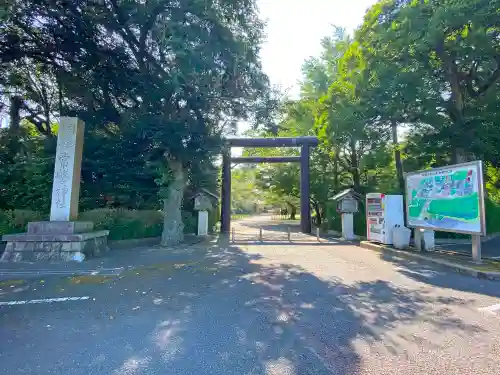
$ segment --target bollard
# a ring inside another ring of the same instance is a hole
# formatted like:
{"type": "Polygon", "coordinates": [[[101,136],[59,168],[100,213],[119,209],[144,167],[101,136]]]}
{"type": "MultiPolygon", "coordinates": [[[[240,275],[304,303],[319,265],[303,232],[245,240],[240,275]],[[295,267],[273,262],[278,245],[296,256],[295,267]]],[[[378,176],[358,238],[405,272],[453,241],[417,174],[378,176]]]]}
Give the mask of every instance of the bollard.
{"type": "Polygon", "coordinates": [[[291,242],[291,235],[290,226],[287,227],[288,241],[291,242]]]}
{"type": "Polygon", "coordinates": [[[259,239],[261,243],[263,240],[263,231],[261,226],[259,229],[259,239]]]}
{"type": "Polygon", "coordinates": [[[318,226],[316,229],[316,233],[317,241],[320,242],[320,229],[318,226]]]}
{"type": "Polygon", "coordinates": [[[232,231],[232,243],[236,242],[235,241],[235,230],[233,226],[232,231]]]}

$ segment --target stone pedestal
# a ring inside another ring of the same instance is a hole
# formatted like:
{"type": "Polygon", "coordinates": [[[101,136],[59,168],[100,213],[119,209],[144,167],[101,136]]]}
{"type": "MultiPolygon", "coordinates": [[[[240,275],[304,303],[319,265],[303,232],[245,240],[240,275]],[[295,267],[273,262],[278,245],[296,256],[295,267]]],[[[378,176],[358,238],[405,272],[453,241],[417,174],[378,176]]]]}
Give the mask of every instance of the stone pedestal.
{"type": "Polygon", "coordinates": [[[198,211],[198,236],[204,236],[208,235],[208,211],[198,211]]]}
{"type": "Polygon", "coordinates": [[[353,215],[352,213],[342,213],[341,215],[342,233],[342,237],[346,240],[354,240],[355,238],[354,232],[353,215]]]}
{"type": "Polygon", "coordinates": [[[414,237],[415,247],[420,251],[435,251],[435,240],[434,231],[430,230],[420,229],[422,228],[416,228],[414,232],[414,237]]]}
{"type": "Polygon", "coordinates": [[[107,238],[109,231],[93,231],[93,223],[88,222],[49,221],[51,222],[32,222],[28,224],[28,233],[4,235],[3,240],[7,242],[5,250],[0,261],[4,262],[39,261],[63,261],[80,260],[92,257],[98,256],[108,251],[107,238]]]}

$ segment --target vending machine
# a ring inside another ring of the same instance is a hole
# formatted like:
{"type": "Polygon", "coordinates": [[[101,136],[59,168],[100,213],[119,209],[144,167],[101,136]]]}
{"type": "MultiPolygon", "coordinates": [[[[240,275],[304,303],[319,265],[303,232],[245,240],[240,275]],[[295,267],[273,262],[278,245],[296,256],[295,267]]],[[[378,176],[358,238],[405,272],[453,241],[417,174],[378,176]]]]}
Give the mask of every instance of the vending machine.
{"type": "Polygon", "coordinates": [[[374,241],[386,244],[392,244],[392,230],[397,225],[404,226],[403,195],[387,195],[379,193],[368,193],[366,197],[367,240],[374,241]]]}

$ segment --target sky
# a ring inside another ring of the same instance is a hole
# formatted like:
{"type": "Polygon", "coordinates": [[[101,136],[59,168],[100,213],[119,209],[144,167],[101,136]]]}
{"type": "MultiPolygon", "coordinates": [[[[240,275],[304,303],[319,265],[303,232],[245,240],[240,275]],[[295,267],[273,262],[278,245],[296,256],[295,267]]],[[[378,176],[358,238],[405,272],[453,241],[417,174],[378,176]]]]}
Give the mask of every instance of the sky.
{"type": "Polygon", "coordinates": [[[362,23],[365,11],[372,5],[376,3],[376,0],[258,0],[261,19],[267,22],[266,31],[267,37],[261,51],[261,57],[264,71],[268,74],[272,83],[287,91],[289,95],[297,97],[299,91],[297,83],[301,78],[301,68],[305,60],[312,56],[318,56],[321,52],[320,41],[324,37],[332,34],[333,29],[332,25],[346,28],[350,32],[362,23]]]}
{"type": "MultiPolygon", "coordinates": [[[[265,30],[266,39],[262,47],[260,55],[264,71],[269,77],[273,85],[277,85],[291,97],[298,97],[302,66],[307,58],[321,55],[321,39],[333,33],[333,25],[345,28],[351,33],[356,27],[362,24],[365,11],[377,2],[377,0],[258,0],[260,18],[267,23],[265,30]]],[[[241,134],[250,127],[245,123],[238,123],[238,133],[241,134]]],[[[233,149],[233,155],[241,154],[242,149],[233,149]]]]}

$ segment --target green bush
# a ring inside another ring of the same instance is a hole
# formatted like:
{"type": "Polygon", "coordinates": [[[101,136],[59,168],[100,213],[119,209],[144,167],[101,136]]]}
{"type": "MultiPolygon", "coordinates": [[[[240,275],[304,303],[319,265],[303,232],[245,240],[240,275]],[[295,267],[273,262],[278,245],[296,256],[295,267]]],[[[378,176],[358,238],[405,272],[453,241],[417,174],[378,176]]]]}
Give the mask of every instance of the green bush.
{"type": "Polygon", "coordinates": [[[81,212],[78,220],[94,222],[94,230],[110,230],[109,240],[118,240],[140,238],[154,237],[161,236],[163,225],[163,215],[160,211],[152,210],[137,210],[115,209],[104,208],[81,212]]]}
{"type": "Polygon", "coordinates": [[[486,220],[487,234],[497,233],[500,232],[500,205],[489,199],[485,199],[486,220]]]}
{"type": "Polygon", "coordinates": [[[182,218],[184,225],[184,233],[187,233],[191,234],[193,233],[197,233],[197,212],[194,213],[194,214],[188,211],[182,211],[182,218]]]}
{"type": "MultiPolygon", "coordinates": [[[[110,230],[109,240],[117,240],[154,237],[161,236],[163,225],[163,215],[161,211],[151,210],[135,210],[121,209],[102,208],[81,212],[77,220],[94,222],[94,230],[110,230]]],[[[5,210],[0,212],[0,235],[26,232],[28,222],[49,220],[47,215],[31,210],[5,210]]],[[[185,226],[184,233],[196,233],[197,229],[197,216],[187,211],[182,212],[183,221],[185,226]]],[[[216,215],[212,217],[212,225],[215,225],[216,215]]]]}
{"type": "Polygon", "coordinates": [[[0,235],[18,233],[26,232],[28,222],[39,221],[47,220],[48,218],[44,215],[38,212],[30,210],[0,210],[0,235]]]}

